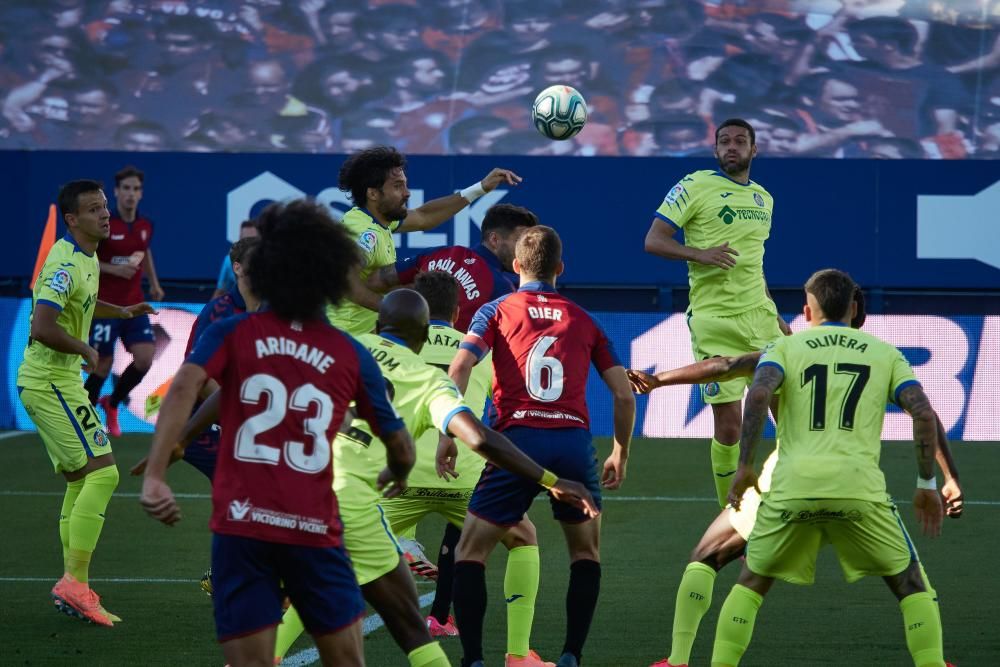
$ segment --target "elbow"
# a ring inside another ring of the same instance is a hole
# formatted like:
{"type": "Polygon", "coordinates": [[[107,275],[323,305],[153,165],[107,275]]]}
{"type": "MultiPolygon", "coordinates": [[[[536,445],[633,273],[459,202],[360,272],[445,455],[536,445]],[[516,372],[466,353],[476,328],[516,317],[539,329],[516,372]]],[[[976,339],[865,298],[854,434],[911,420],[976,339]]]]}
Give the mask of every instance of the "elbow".
{"type": "Polygon", "coordinates": [[[644,242],[644,252],[652,254],[656,254],[655,253],[657,249],[657,244],[655,239],[652,235],[652,231],[646,235],[644,242]]]}

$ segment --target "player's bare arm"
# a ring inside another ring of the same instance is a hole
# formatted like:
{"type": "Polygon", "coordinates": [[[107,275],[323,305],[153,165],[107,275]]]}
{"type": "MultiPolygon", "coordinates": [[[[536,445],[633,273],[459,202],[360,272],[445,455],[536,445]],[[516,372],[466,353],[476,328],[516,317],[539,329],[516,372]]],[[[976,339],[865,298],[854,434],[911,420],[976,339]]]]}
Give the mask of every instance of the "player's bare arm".
{"type": "Polygon", "coordinates": [[[629,452],[635,417],[635,398],[627,375],[623,366],[614,366],[602,372],[602,378],[612,394],[613,402],[614,442],[612,451],[603,466],[601,482],[606,489],[613,490],[620,488],[626,477],[629,452]]]}
{"type": "Polygon", "coordinates": [[[627,371],[633,391],[638,394],[647,394],[660,387],[682,384],[701,384],[711,382],[720,382],[739,377],[752,377],[757,364],[763,353],[759,351],[738,356],[714,357],[679,368],[661,372],[654,375],[640,370],[631,369],[627,371]]]}
{"type": "Polygon", "coordinates": [[[569,480],[559,479],[525,454],[505,436],[485,426],[469,412],[463,411],[454,416],[448,425],[449,434],[459,439],[473,451],[497,466],[526,479],[535,481],[547,488],[557,500],[571,504],[577,507],[590,517],[596,517],[599,513],[591,495],[582,484],[569,480]]]}
{"type": "Polygon", "coordinates": [[[915,513],[925,535],[932,537],[939,535],[944,511],[942,501],[934,482],[934,463],[938,447],[937,417],[922,387],[915,384],[907,387],[900,393],[897,402],[913,419],[915,449],[918,471],[918,487],[915,491],[913,501],[915,513]]]}
{"type": "Polygon", "coordinates": [[[160,283],[156,270],[151,248],[147,248],[146,252],[142,261],[142,265],[145,273],[149,281],[150,287],[150,298],[154,301],[162,301],[165,296],[165,293],[160,283]]]}
{"type": "Polygon", "coordinates": [[[199,391],[207,376],[203,368],[194,364],[186,363],[179,369],[161,406],[144,476],[142,492],[140,501],[145,511],[152,517],[168,525],[172,525],[181,519],[181,513],[170,488],[165,481],[166,473],[172,451],[181,438],[199,391]]]}
{"type": "Polygon", "coordinates": [[[449,376],[463,394],[466,392],[472,369],[478,362],[474,354],[465,349],[460,349],[453,359],[449,367],[448,372],[449,376]]]}
{"type": "Polygon", "coordinates": [[[109,262],[99,262],[99,266],[101,273],[103,273],[125,279],[131,279],[139,268],[128,264],[113,264],[109,262]]]}
{"type": "Polygon", "coordinates": [[[739,465],[729,491],[728,500],[738,512],[743,494],[748,488],[753,487],[760,493],[753,464],[755,450],[763,434],[772,397],[784,378],[783,370],[773,365],[766,365],[756,369],[753,382],[748,392],[745,404],[740,443],[739,465]]]}
{"type": "Polygon", "coordinates": [[[452,217],[480,196],[495,189],[502,184],[516,186],[522,181],[521,177],[512,171],[505,169],[495,168],[477,184],[465,189],[461,192],[432,200],[415,209],[410,209],[397,231],[401,233],[416,231],[424,231],[433,229],[452,217]]]}
{"type": "Polygon", "coordinates": [[[964,495],[959,480],[957,468],[952,455],[945,430],[939,416],[936,415],[936,420],[938,436],[938,448],[936,456],[936,461],[944,477],[944,482],[941,488],[941,494],[945,504],[945,514],[951,518],[961,518],[964,508],[964,495]]]}
{"type": "Polygon", "coordinates": [[[416,453],[414,443],[408,431],[404,428],[381,437],[386,449],[387,467],[379,474],[376,487],[386,499],[399,496],[406,489],[406,480],[415,462],[416,453]]]}
{"type": "Polygon", "coordinates": [[[375,270],[369,277],[367,281],[367,288],[378,293],[384,293],[400,284],[399,277],[394,265],[387,265],[375,270]]]}
{"type": "MultiPolygon", "coordinates": [[[[182,459],[187,446],[206,430],[219,421],[220,403],[221,396],[218,383],[211,379],[207,379],[199,393],[199,398],[202,398],[206,388],[213,388],[194,414],[189,418],[179,439],[171,451],[168,466],[182,459]]],[[[143,458],[134,466],[130,470],[130,475],[135,476],[142,475],[148,463],[149,456],[143,458]]]]}
{"type": "Polygon", "coordinates": [[[69,354],[79,354],[88,367],[95,367],[98,362],[98,352],[86,342],[78,339],[66,332],[57,322],[60,311],[53,307],[43,303],[38,303],[35,307],[30,326],[30,336],[32,340],[58,352],[69,354]]]}
{"type": "Polygon", "coordinates": [[[676,229],[658,218],[654,218],[645,239],[645,252],[669,259],[680,260],[715,266],[727,270],[736,264],[735,257],[739,255],[738,251],[730,246],[728,242],[716,247],[702,249],[690,247],[679,242],[675,239],[676,229]]]}
{"type": "Polygon", "coordinates": [[[367,285],[361,281],[360,275],[356,273],[352,273],[349,277],[350,283],[350,288],[347,298],[354,303],[361,306],[377,312],[381,304],[381,296],[374,291],[367,285]]]}
{"type": "Polygon", "coordinates": [[[146,314],[157,314],[158,311],[151,305],[144,302],[127,306],[121,306],[98,300],[95,305],[94,318],[103,319],[129,319],[146,314]]]}

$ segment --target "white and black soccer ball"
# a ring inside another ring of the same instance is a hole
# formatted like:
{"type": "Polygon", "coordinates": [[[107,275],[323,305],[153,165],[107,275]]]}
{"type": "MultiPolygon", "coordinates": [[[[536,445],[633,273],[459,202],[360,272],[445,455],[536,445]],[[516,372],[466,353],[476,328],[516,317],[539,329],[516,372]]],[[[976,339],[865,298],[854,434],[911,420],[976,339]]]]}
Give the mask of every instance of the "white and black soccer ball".
{"type": "Polygon", "coordinates": [[[551,140],[566,140],[578,134],[585,126],[588,116],[587,105],[582,95],[573,87],[564,85],[555,85],[542,90],[535,99],[532,108],[532,121],[537,130],[551,140]]]}

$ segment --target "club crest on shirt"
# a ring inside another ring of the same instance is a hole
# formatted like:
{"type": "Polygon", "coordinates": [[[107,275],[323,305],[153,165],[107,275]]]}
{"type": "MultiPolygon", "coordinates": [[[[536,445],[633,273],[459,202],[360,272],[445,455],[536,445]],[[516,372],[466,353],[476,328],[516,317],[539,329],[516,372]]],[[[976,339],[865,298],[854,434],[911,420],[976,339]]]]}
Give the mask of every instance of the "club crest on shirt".
{"type": "Polygon", "coordinates": [[[65,269],[60,269],[53,273],[49,280],[48,287],[54,292],[60,294],[64,294],[70,289],[72,281],[71,275],[65,269]]]}
{"type": "Polygon", "coordinates": [[[377,234],[372,230],[366,230],[359,236],[357,241],[358,245],[368,253],[373,252],[377,245],[377,234]]]}
{"type": "Polygon", "coordinates": [[[712,382],[704,385],[704,392],[707,397],[712,397],[717,396],[720,392],[720,386],[718,382],[712,382]]]}
{"type": "Polygon", "coordinates": [[[755,202],[758,206],[763,207],[765,206],[765,203],[763,197],[758,193],[754,193],[753,197],[755,202]]]}

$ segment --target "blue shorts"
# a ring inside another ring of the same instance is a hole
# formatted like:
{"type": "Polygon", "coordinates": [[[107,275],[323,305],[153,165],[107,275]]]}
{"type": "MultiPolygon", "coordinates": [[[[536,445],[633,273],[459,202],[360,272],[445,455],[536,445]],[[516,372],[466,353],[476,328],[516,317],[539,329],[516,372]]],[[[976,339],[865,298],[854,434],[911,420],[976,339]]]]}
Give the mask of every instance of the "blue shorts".
{"type": "Polygon", "coordinates": [[[214,473],[217,460],[218,450],[221,437],[221,432],[215,428],[210,428],[202,433],[185,448],[183,460],[194,467],[203,474],[211,481],[214,477],[214,473]]]}
{"type": "Polygon", "coordinates": [[[215,533],[212,539],[212,562],[213,603],[218,640],[222,642],[253,634],[281,622],[283,597],[287,594],[298,612],[307,631],[314,636],[332,633],[351,625],[365,613],[365,604],[348,556],[343,547],[318,548],[269,542],[243,537],[215,533]]]}
{"type": "MultiPolygon", "coordinates": [[[[527,427],[512,427],[502,433],[533,460],[559,477],[581,482],[592,494],[598,509],[602,507],[596,453],[589,430],[576,428],[542,429],[527,427]]],[[[469,502],[468,512],[494,525],[512,526],[520,522],[542,488],[537,482],[533,482],[487,463],[469,502]]],[[[581,523],[589,519],[579,508],[555,501],[549,493],[554,519],[568,523],[581,523]]]]}
{"type": "Polygon", "coordinates": [[[112,356],[116,342],[120,338],[127,349],[136,343],[153,342],[154,338],[153,329],[148,315],[141,316],[129,319],[94,319],[91,327],[90,345],[96,349],[101,357],[112,356]]]}

